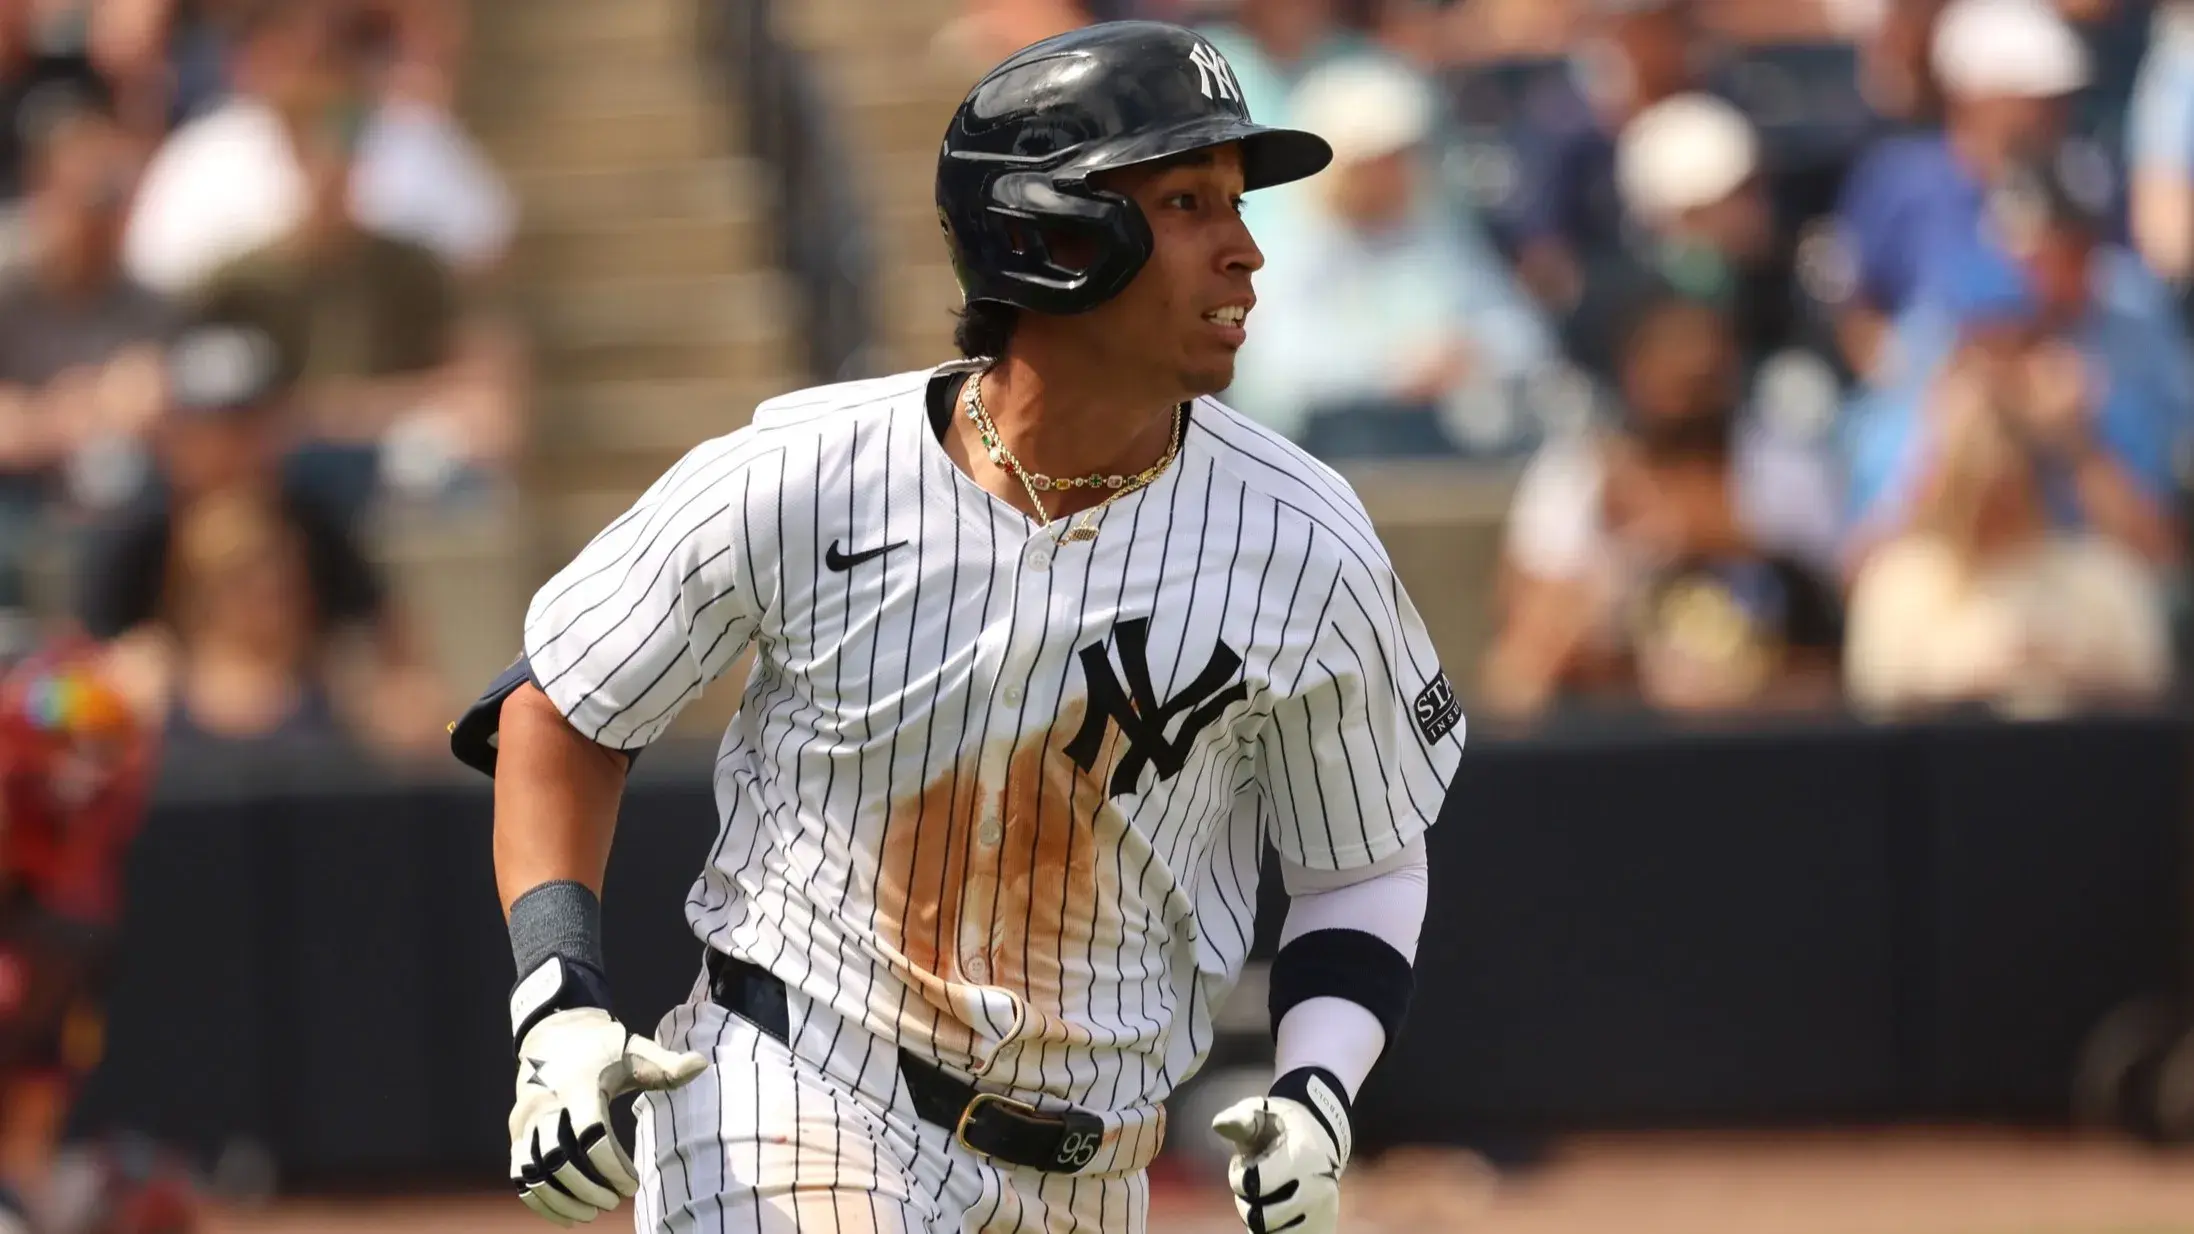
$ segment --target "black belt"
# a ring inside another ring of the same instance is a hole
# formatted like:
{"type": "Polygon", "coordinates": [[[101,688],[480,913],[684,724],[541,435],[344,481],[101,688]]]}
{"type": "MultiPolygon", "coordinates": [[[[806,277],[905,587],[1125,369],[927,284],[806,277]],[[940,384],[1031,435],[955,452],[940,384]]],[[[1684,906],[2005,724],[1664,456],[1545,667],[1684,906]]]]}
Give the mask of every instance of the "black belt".
{"type": "MultiPolygon", "coordinates": [[[[1090,1163],[1104,1139],[1104,1122],[1095,1114],[1078,1110],[1046,1112],[1010,1097],[980,1091],[934,1064],[903,1049],[898,1050],[901,1072],[917,1115],[928,1123],[952,1131],[961,1145],[984,1157],[1049,1173],[1072,1174],[1090,1163]]],[[[780,1042],[789,1045],[789,1017],[786,989],[781,980],[753,964],[711,949],[706,960],[712,1000],[780,1042]]]]}

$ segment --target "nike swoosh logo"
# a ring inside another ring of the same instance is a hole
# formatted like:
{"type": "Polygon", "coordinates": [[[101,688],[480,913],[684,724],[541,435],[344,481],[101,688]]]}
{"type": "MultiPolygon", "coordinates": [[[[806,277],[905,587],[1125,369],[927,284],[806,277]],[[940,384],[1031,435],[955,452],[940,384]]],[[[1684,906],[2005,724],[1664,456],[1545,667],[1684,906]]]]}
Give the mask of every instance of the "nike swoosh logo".
{"type": "Polygon", "coordinates": [[[905,540],[851,554],[841,553],[839,541],[834,540],[827,550],[825,556],[825,565],[834,572],[843,572],[857,565],[880,556],[906,544],[905,540]]]}

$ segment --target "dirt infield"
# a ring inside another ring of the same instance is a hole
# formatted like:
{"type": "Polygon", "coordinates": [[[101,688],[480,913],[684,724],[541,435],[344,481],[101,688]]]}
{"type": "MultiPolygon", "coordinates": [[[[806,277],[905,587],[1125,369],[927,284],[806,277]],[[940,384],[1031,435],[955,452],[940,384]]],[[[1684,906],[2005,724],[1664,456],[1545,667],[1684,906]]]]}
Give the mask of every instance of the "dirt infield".
{"type": "MultiPolygon", "coordinates": [[[[1348,1192],[1350,1234],[1419,1234],[1430,1231],[1515,1234],[2194,1234],[2194,1150],[2167,1154],[2120,1143],[1970,1132],[1898,1132],[1869,1135],[1744,1137],[1660,1136],[1583,1140],[1565,1146],[1541,1169],[1497,1180],[1470,1158],[1435,1153],[1398,1157],[1352,1172],[1348,1192]]],[[[501,1195],[476,1198],[333,1203],[293,1202],[260,1212],[217,1214],[209,1234],[536,1234],[547,1228],[501,1195]]],[[[1152,1218],[1152,1234],[1226,1234],[1238,1228],[1215,1186],[1168,1184],[1152,1218]]],[[[627,1229],[623,1215],[600,1223],[604,1230],[627,1229]]]]}

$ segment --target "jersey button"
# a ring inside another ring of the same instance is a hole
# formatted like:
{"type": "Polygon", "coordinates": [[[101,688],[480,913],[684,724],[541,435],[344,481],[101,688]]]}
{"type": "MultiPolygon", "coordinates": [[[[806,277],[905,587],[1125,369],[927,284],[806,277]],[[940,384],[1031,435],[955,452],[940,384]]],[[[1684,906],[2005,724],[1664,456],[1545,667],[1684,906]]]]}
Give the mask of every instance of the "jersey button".
{"type": "Polygon", "coordinates": [[[999,844],[1002,838],[1002,828],[995,818],[985,817],[977,830],[977,839],[983,847],[994,847],[999,844]]]}
{"type": "Polygon", "coordinates": [[[1005,704],[1011,706],[1016,706],[1021,703],[1023,696],[1022,688],[1017,685],[1007,685],[1002,692],[1002,699],[1005,704]]]}
{"type": "Polygon", "coordinates": [[[1040,573],[1047,571],[1052,563],[1053,554],[1047,540],[1033,545],[1025,552],[1024,562],[1030,570],[1040,573]]]}
{"type": "Polygon", "coordinates": [[[986,957],[980,953],[971,953],[963,960],[963,972],[970,979],[977,982],[987,981],[989,975],[989,965],[986,957]]]}

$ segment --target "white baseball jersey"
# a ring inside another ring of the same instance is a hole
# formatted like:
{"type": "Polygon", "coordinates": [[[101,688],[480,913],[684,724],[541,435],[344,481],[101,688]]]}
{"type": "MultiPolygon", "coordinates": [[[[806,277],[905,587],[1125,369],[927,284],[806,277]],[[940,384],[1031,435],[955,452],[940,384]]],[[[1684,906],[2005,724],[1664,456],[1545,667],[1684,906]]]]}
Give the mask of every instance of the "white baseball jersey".
{"type": "Polygon", "coordinates": [[[1158,480],[1101,512],[1095,540],[1065,544],[961,472],[938,439],[963,364],[805,391],[762,404],[750,426],[696,448],[541,590],[530,605],[524,640],[536,680],[582,734],[613,748],[642,747],[751,643],[757,662],[715,767],[721,832],[686,907],[694,932],[711,946],[760,964],[849,1024],[1005,1086],[1099,1111],[1157,1104],[1198,1066],[1212,1039],[1212,1017],[1247,955],[1263,848],[1311,869],[1356,868],[1396,853],[1434,821],[1463,744],[1461,710],[1359,501],[1331,470],[1214,400],[1193,403],[1179,458],[1158,480]]]}

